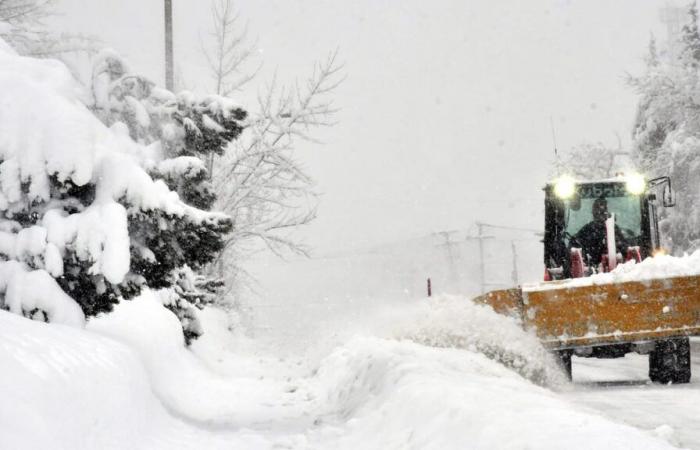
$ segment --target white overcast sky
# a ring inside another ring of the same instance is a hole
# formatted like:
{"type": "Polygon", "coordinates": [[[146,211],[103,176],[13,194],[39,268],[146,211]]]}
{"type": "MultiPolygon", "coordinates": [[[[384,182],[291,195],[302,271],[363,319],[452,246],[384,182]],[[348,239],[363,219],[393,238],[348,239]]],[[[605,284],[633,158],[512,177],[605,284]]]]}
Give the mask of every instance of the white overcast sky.
{"type": "MultiPolygon", "coordinates": [[[[239,0],[236,5],[253,38],[257,37],[264,68],[258,80],[267,82],[275,69],[281,81],[291,81],[309,72],[314,62],[338,47],[348,78],[335,94],[335,103],[342,108],[337,126],[322,133],[323,146],[301,145],[299,154],[323,194],[318,220],[305,231],[308,241],[321,251],[400,239],[435,231],[467,228],[476,220],[541,229],[542,185],[546,182],[553,153],[549,119],[552,115],[560,150],[587,140],[616,145],[616,132],[627,145],[636,103],[635,93],[625,84],[625,73],[639,73],[650,33],[665,40],[665,29],[659,20],[659,10],[667,1],[617,0],[482,0],[478,1],[368,0],[239,0]]],[[[163,84],[162,0],[57,0],[57,8],[63,15],[52,20],[56,28],[93,34],[127,57],[134,69],[163,84]]],[[[188,87],[202,92],[210,87],[199,51],[201,39],[210,27],[209,0],[174,0],[176,63],[188,87]]],[[[255,86],[239,98],[244,103],[251,101],[255,86]]]]}

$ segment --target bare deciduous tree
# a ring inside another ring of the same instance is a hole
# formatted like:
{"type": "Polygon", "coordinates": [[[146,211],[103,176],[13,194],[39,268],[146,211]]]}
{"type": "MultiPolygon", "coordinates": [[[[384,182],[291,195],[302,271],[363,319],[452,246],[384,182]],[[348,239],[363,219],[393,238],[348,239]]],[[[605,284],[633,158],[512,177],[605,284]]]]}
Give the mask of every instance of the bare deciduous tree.
{"type": "MultiPolygon", "coordinates": [[[[225,248],[214,267],[218,275],[227,281],[223,300],[239,310],[244,309],[237,296],[227,295],[236,290],[252,287],[254,281],[243,268],[243,263],[255,252],[266,249],[281,257],[287,254],[307,254],[307,248],[292,236],[295,229],[312,221],[316,216],[318,196],[314,189],[314,182],[295,158],[295,145],[301,141],[316,142],[313,130],[333,125],[336,111],[329,97],[342,80],[339,73],[342,68],[334,51],[324,62],[316,64],[310,77],[300,84],[282,87],[275,76],[270,84],[259,93],[257,111],[249,107],[249,119],[241,139],[231,144],[223,156],[208,162],[218,200],[217,209],[224,211],[233,218],[233,232],[228,236],[225,248]]],[[[247,28],[234,8],[231,0],[214,0],[212,11],[213,28],[211,46],[203,49],[216,92],[222,95],[231,95],[255,78],[262,65],[254,62],[256,43],[249,41],[247,28]]]]}
{"type": "Polygon", "coordinates": [[[58,33],[47,30],[44,21],[54,13],[53,6],[56,0],[0,0],[0,21],[8,25],[0,28],[0,36],[21,54],[42,58],[49,57],[60,57],[69,53],[84,52],[92,53],[95,49],[95,37],[72,33],[58,33]]]}
{"type": "Polygon", "coordinates": [[[258,112],[253,114],[241,141],[233,143],[214,167],[214,180],[219,199],[218,208],[233,216],[234,230],[228,239],[219,269],[230,276],[246,276],[239,263],[259,248],[260,244],[279,256],[290,253],[307,255],[307,249],[290,235],[293,230],[312,221],[316,216],[318,195],[313,189],[314,183],[294,156],[294,145],[298,141],[316,142],[311,133],[314,128],[332,126],[336,110],[328,96],[343,81],[339,76],[342,67],[337,61],[337,53],[333,53],[323,62],[316,65],[312,74],[302,86],[295,85],[293,89],[279,87],[274,79],[264,95],[258,97],[258,112]]]}
{"type": "Polygon", "coordinates": [[[42,20],[51,15],[51,7],[55,0],[0,0],[0,20],[12,25],[19,25],[32,24],[37,25],[42,23],[42,20]]]}
{"type": "Polygon", "coordinates": [[[282,237],[276,232],[309,223],[316,215],[316,196],[312,189],[313,182],[293,156],[295,139],[316,142],[309,132],[312,128],[333,125],[333,116],[336,112],[327,96],[340,82],[337,76],[341,68],[334,52],[325,62],[318,64],[303,88],[296,86],[293,90],[277,88],[274,81],[264,96],[258,98],[259,113],[250,120],[245,141],[229,146],[229,152],[220,160],[215,169],[215,183],[220,196],[222,209],[233,215],[238,229],[231,237],[231,242],[243,239],[255,238],[265,243],[269,249],[279,255],[288,250],[298,253],[305,253],[304,247],[282,237]]]}
{"type": "Polygon", "coordinates": [[[219,95],[227,96],[240,89],[254,78],[261,67],[260,62],[252,70],[248,67],[255,54],[256,42],[249,43],[247,25],[240,26],[240,15],[235,9],[232,0],[215,0],[211,9],[213,28],[211,35],[214,43],[209,50],[203,46],[203,52],[207,60],[208,66],[215,83],[215,92],[219,95]]]}

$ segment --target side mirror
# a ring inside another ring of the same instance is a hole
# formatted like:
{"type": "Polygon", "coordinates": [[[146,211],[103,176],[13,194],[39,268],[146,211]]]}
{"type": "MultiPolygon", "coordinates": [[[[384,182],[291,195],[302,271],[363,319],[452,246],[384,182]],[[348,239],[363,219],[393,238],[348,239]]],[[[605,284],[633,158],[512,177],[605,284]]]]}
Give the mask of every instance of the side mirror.
{"type": "Polygon", "coordinates": [[[675,197],[669,183],[664,186],[663,195],[662,194],[663,200],[663,206],[666,207],[671,207],[675,206],[675,197]]]}
{"type": "Polygon", "coordinates": [[[670,177],[666,176],[653,179],[648,182],[648,187],[653,188],[658,186],[663,185],[662,197],[663,207],[671,207],[675,206],[675,196],[672,189],[670,177]]]}

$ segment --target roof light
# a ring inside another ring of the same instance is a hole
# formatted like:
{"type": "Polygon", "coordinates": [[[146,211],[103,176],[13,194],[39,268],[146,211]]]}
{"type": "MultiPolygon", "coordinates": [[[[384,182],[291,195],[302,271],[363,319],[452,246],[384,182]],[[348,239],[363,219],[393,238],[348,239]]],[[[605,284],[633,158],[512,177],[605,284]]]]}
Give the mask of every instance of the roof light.
{"type": "Polygon", "coordinates": [[[643,175],[637,173],[633,173],[625,176],[626,188],[628,192],[634,195],[638,195],[643,193],[646,189],[646,181],[643,175]]]}
{"type": "Polygon", "coordinates": [[[571,198],[574,194],[576,190],[576,183],[574,179],[570,176],[566,175],[562,175],[555,181],[554,188],[554,192],[556,196],[562,199],[567,199],[571,198]]]}

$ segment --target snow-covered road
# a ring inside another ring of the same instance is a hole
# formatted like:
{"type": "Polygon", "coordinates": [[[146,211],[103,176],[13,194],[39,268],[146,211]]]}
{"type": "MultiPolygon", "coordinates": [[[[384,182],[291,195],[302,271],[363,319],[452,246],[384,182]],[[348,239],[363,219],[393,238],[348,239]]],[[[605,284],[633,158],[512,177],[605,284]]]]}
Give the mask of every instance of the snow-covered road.
{"type": "Polygon", "coordinates": [[[659,429],[658,433],[667,433],[676,445],[693,449],[700,449],[700,339],[692,339],[692,376],[691,384],[662,386],[651,384],[648,379],[648,361],[647,356],[631,354],[621,359],[604,360],[589,358],[574,358],[574,382],[571,390],[561,394],[578,404],[591,408],[610,418],[647,430],[659,429]]]}

